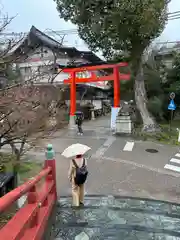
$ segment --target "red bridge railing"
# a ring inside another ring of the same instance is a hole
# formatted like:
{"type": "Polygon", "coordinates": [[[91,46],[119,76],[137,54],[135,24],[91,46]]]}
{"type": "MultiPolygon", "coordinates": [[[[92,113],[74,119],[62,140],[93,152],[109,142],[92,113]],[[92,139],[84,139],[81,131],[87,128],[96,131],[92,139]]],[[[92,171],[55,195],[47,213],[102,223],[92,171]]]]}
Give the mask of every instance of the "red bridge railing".
{"type": "Polygon", "coordinates": [[[48,223],[49,216],[51,215],[52,211],[57,199],[56,184],[56,179],[55,164],[54,153],[50,144],[49,143],[47,150],[45,165],[43,170],[36,176],[27,182],[13,190],[1,198],[0,199],[0,214],[1,214],[10,208],[18,199],[26,194],[27,196],[27,200],[24,206],[18,210],[18,211],[12,218],[4,227],[0,229],[0,239],[9,240],[42,240],[44,233],[48,223]],[[41,187],[38,188],[37,185],[44,177],[44,181],[41,187]]]}

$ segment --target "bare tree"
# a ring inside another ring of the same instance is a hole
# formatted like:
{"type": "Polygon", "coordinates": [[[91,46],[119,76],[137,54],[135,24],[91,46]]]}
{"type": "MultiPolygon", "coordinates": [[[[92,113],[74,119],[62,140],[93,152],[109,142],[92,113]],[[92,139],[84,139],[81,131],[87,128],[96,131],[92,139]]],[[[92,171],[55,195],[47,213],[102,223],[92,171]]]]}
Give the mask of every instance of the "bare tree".
{"type": "MultiPolygon", "coordinates": [[[[0,148],[6,145],[9,145],[16,157],[14,164],[14,174],[17,176],[21,156],[25,151],[25,145],[27,142],[30,148],[35,145],[38,140],[60,125],[64,125],[64,118],[63,114],[60,114],[66,106],[63,97],[63,88],[60,89],[52,84],[57,75],[53,71],[49,71],[49,66],[57,64],[55,62],[44,65],[47,67],[47,71],[38,72],[40,71],[33,72],[28,78],[15,84],[9,83],[5,84],[3,88],[0,89],[0,148]],[[34,84],[42,78],[46,78],[50,85],[47,87],[34,84]],[[53,124],[51,123],[53,118],[53,124]]],[[[7,26],[14,18],[9,19],[8,16],[5,17],[1,26],[0,27],[0,39],[1,43],[0,56],[0,73],[5,73],[7,65],[16,63],[16,62],[20,56],[14,57],[12,53],[14,47],[21,43],[23,36],[22,36],[17,39],[4,39],[1,34],[7,26]]]]}

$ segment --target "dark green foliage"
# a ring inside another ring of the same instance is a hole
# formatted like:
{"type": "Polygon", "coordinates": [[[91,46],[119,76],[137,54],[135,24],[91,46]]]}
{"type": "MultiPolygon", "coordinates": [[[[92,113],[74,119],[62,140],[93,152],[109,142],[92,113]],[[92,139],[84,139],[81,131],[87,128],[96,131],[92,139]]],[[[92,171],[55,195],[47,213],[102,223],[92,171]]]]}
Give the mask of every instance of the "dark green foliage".
{"type": "Polygon", "coordinates": [[[101,50],[104,56],[111,58],[114,53],[118,54],[118,51],[127,51],[135,58],[136,53],[141,55],[146,46],[150,43],[151,40],[160,35],[160,34],[164,28],[167,16],[166,12],[168,0],[128,0],[130,1],[120,0],[115,1],[111,0],[90,0],[86,1],[82,0],[54,0],[57,4],[57,8],[61,17],[68,21],[68,20],[77,25],[80,36],[94,51],[101,50]]]}
{"type": "Polygon", "coordinates": [[[165,68],[162,64],[162,62],[152,68],[147,64],[144,67],[145,76],[145,80],[148,98],[148,107],[150,111],[157,119],[157,120],[161,120],[164,119],[169,121],[170,116],[170,112],[167,109],[170,100],[169,96],[171,92],[175,92],[176,96],[175,101],[177,108],[176,113],[179,112],[180,108],[180,54],[177,53],[173,55],[172,62],[172,69],[165,68]],[[162,67],[164,67],[164,68],[162,72],[162,67]],[[163,71],[164,75],[163,77],[162,73],[163,71]]]}

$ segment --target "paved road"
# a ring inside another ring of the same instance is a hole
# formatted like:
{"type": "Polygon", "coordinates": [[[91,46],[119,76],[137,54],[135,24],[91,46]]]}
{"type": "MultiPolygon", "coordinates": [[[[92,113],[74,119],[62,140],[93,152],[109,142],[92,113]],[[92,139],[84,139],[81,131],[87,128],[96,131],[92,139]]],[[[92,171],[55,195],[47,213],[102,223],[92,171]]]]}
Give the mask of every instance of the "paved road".
{"type": "MultiPolygon", "coordinates": [[[[109,129],[110,121],[110,117],[104,117],[101,119],[89,122],[84,124],[84,136],[77,136],[76,132],[67,129],[57,132],[47,139],[43,140],[41,148],[34,153],[39,160],[44,161],[44,148],[47,143],[52,143],[56,152],[57,168],[57,178],[58,192],[59,196],[70,194],[71,190],[70,185],[67,178],[67,174],[69,165],[69,161],[61,156],[61,152],[68,146],[73,143],[83,143],[88,145],[92,148],[91,152],[92,156],[88,162],[89,172],[90,172],[86,188],[86,194],[102,194],[125,195],[152,198],[180,202],[180,172],[169,170],[167,166],[170,165],[180,166],[180,157],[179,148],[150,142],[137,141],[127,138],[115,137],[109,129]],[[147,149],[154,149],[158,151],[155,153],[150,153],[145,150],[147,149]]],[[[33,154],[32,152],[28,154],[33,154]]]]}
{"type": "Polygon", "coordinates": [[[107,157],[112,157],[116,159],[120,158],[123,159],[145,165],[150,167],[159,168],[164,168],[165,164],[167,164],[171,158],[173,156],[179,151],[178,147],[174,146],[164,145],[152,142],[138,141],[132,141],[134,143],[133,149],[130,151],[125,151],[123,150],[125,145],[127,145],[127,141],[129,144],[131,141],[122,138],[117,138],[114,142],[110,147],[105,153],[106,158],[107,157]],[[151,149],[155,151],[152,153],[147,151],[151,149]]]}
{"type": "Polygon", "coordinates": [[[90,172],[86,188],[86,194],[102,194],[125,195],[145,197],[180,202],[179,195],[180,197],[179,180],[180,174],[176,171],[171,171],[164,168],[165,165],[170,163],[170,159],[178,153],[179,148],[150,142],[134,141],[129,138],[125,138],[115,137],[110,131],[108,126],[110,122],[108,117],[85,124],[84,127],[85,131],[84,136],[77,136],[76,131],[65,130],[60,132],[56,132],[51,138],[44,141],[44,147],[48,142],[52,143],[56,152],[57,166],[57,174],[58,192],[59,196],[70,194],[71,190],[70,185],[67,179],[67,173],[69,165],[69,161],[61,157],[60,153],[69,145],[76,142],[84,143],[92,147],[92,156],[88,163],[90,172]],[[145,149],[156,149],[158,153],[148,153],[145,149]]]}

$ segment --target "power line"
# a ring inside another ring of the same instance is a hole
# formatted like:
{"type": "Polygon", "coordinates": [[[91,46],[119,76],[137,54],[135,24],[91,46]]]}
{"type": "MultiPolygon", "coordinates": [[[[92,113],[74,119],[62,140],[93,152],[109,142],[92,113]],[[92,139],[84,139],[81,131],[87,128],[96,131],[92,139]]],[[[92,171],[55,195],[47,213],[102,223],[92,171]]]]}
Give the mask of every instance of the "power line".
{"type": "Polygon", "coordinates": [[[169,16],[168,14],[168,18],[175,17],[176,17],[180,16],[180,11],[179,13],[171,15],[169,16]]]}
{"type": "Polygon", "coordinates": [[[175,20],[180,18],[180,11],[174,11],[176,12],[172,12],[168,13],[168,20],[175,20]]]}
{"type": "Polygon", "coordinates": [[[180,39],[178,42],[178,40],[176,41],[168,41],[164,42],[166,41],[162,42],[164,41],[160,42],[159,42],[154,43],[160,45],[163,44],[176,44],[180,43],[180,39]]]}
{"type": "Polygon", "coordinates": [[[168,18],[168,22],[170,20],[175,20],[180,19],[180,14],[179,16],[170,18],[168,18]]]}
{"type": "Polygon", "coordinates": [[[180,13],[180,11],[176,11],[174,12],[169,12],[168,15],[172,15],[175,14],[180,13]]]}
{"type": "MultiPolygon", "coordinates": [[[[44,33],[48,35],[56,34],[60,36],[61,35],[75,35],[73,34],[77,35],[78,34],[78,30],[76,29],[66,29],[64,30],[45,30],[44,33]]],[[[176,12],[172,12],[168,13],[168,20],[167,18],[168,22],[170,20],[176,20],[180,19],[180,11],[174,11],[176,12]]],[[[18,32],[9,32],[11,33],[6,32],[2,33],[4,32],[0,33],[0,36],[20,36],[28,34],[28,32],[22,32],[16,33],[18,32]]],[[[0,18],[0,20],[5,20],[5,18],[0,18]]]]}
{"type": "MultiPolygon", "coordinates": [[[[48,31],[44,31],[44,33],[52,35],[51,34],[65,35],[74,34],[78,34],[78,33],[77,29],[67,29],[65,30],[56,30],[58,31],[54,30],[48,31]]],[[[7,33],[8,32],[4,33],[0,33],[1,36],[20,36],[28,34],[28,32],[18,32],[20,33],[13,32],[7,33]]]]}

